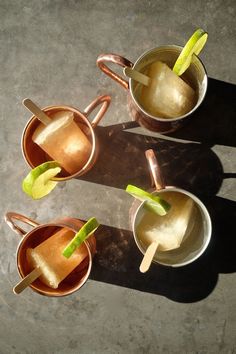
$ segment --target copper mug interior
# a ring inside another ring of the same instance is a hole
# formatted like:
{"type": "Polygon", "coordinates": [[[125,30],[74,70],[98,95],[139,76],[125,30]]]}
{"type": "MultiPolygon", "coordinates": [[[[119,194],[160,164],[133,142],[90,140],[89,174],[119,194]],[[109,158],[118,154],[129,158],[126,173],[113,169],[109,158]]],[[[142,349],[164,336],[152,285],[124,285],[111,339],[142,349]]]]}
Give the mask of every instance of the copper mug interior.
{"type": "MultiPolygon", "coordinates": [[[[183,194],[187,196],[193,200],[195,205],[195,218],[200,221],[195,223],[192,232],[179,248],[169,251],[162,252],[157,250],[152,263],[158,263],[166,266],[177,267],[184,266],[191,263],[199,258],[205,251],[209,243],[211,238],[212,226],[209,214],[205,206],[201,201],[201,200],[191,193],[183,189],[165,185],[157,160],[152,149],[145,152],[149,165],[151,178],[154,186],[154,194],[156,193],[164,199],[165,199],[165,192],[175,192],[183,194]]],[[[140,240],[137,234],[136,230],[139,223],[146,211],[144,207],[144,203],[139,203],[139,204],[133,214],[132,222],[132,226],[135,242],[141,252],[145,254],[147,247],[140,240]]]]}
{"type": "MultiPolygon", "coordinates": [[[[26,256],[26,250],[29,248],[34,248],[47,239],[62,228],[66,228],[76,233],[81,228],[84,223],[78,219],[72,218],[64,218],[56,220],[50,223],[40,225],[39,223],[20,214],[12,212],[8,212],[5,216],[5,220],[14,231],[22,237],[17,249],[17,266],[20,277],[23,278],[31,272],[26,256]],[[28,232],[16,225],[14,220],[18,220],[34,227],[32,230],[28,232]]],[[[86,247],[88,255],[64,280],[60,283],[57,289],[50,288],[38,279],[37,279],[29,286],[32,290],[42,295],[49,296],[59,297],[71,294],[80,289],[84,285],[88,278],[92,267],[92,259],[96,250],[96,241],[94,235],[92,235],[84,242],[86,247]]]]}
{"type": "MultiPolygon", "coordinates": [[[[69,111],[74,113],[74,120],[87,137],[91,144],[91,153],[85,165],[80,170],[73,174],[70,174],[63,169],[59,175],[53,179],[59,181],[64,181],[82,175],[92,168],[96,161],[98,156],[99,150],[98,142],[94,130],[99,122],[101,120],[108,108],[111,100],[110,96],[98,96],[82,113],[77,109],[70,106],[61,105],[45,107],[43,110],[48,116],[52,117],[53,114],[60,111],[69,111]],[[99,111],[91,123],[87,117],[98,105],[102,105],[99,111]]],[[[32,136],[36,129],[40,125],[40,121],[34,116],[32,116],[25,127],[22,136],[21,145],[24,158],[31,168],[33,168],[47,161],[53,160],[33,141],[32,136]]]]}
{"type": "Polygon", "coordinates": [[[176,130],[184,124],[186,120],[201,104],[206,94],[208,80],[206,71],[204,65],[198,57],[194,55],[191,64],[182,77],[197,93],[197,98],[196,103],[192,110],[184,115],[176,118],[165,118],[154,116],[152,115],[143,108],[140,99],[140,94],[142,85],[131,79],[127,81],[110,69],[107,65],[107,63],[115,63],[123,67],[132,67],[138,71],[143,72],[146,66],[158,60],[166,63],[170,67],[172,68],[182,49],[182,47],[174,45],[168,45],[151,49],[143,54],[133,63],[127,59],[116,54],[102,54],[98,57],[97,62],[98,67],[106,74],[118,83],[129,92],[128,97],[128,108],[133,120],[135,120],[142,126],[150,130],[159,132],[165,134],[176,130]]]}

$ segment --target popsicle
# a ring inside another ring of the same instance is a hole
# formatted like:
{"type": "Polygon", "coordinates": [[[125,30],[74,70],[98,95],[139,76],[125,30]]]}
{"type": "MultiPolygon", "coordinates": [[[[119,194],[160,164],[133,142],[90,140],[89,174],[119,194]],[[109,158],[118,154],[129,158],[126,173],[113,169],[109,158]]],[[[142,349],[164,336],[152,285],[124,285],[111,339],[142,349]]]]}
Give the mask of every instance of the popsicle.
{"type": "Polygon", "coordinates": [[[144,109],[151,115],[166,118],[173,118],[181,116],[187,113],[194,107],[196,100],[196,93],[188,84],[172,71],[166,64],[159,61],[156,61],[149,66],[145,72],[145,74],[150,78],[148,86],[143,86],[140,95],[140,102],[144,109]]]}
{"type": "Polygon", "coordinates": [[[38,128],[35,131],[32,137],[33,141],[38,145],[54,160],[58,161],[63,168],[68,172],[72,174],[80,170],[88,160],[91,153],[91,143],[80,128],[75,122],[73,112],[69,111],[60,111],[50,116],[53,118],[48,125],[40,124],[38,128]]]}
{"type": "Polygon", "coordinates": [[[181,193],[175,192],[167,192],[163,194],[166,201],[171,204],[171,208],[167,214],[163,216],[160,216],[151,212],[146,212],[143,216],[137,227],[137,235],[141,242],[147,247],[154,242],[158,244],[157,251],[169,251],[180,247],[182,242],[186,239],[193,229],[194,223],[194,201],[189,197],[181,193]]]}
{"type": "Polygon", "coordinates": [[[79,248],[76,249],[70,258],[65,258],[62,254],[62,252],[74,236],[74,232],[64,228],[57,232],[33,249],[28,247],[27,252],[27,259],[32,270],[33,268],[39,268],[41,272],[40,279],[43,283],[52,288],[56,289],[63,280],[88,256],[88,253],[85,245],[81,244],[79,248]]]}

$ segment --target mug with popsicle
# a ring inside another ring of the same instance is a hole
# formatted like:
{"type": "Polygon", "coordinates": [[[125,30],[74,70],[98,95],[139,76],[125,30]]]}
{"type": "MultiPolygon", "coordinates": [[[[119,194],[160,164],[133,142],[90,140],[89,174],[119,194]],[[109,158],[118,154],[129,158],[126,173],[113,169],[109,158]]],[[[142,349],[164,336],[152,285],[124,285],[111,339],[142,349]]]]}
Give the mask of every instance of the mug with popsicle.
{"type": "Polygon", "coordinates": [[[154,190],[152,194],[132,185],[128,185],[126,189],[127,192],[142,202],[133,213],[132,220],[132,228],[136,244],[144,256],[143,260],[140,266],[140,271],[145,272],[149,269],[151,262],[157,263],[168,266],[177,267],[186,265],[194,261],[200,257],[206,249],[210,241],[212,228],[210,216],[205,206],[200,199],[191,193],[181,188],[165,185],[159,165],[153,150],[151,149],[145,152],[154,186],[154,190]]]}
{"type": "Polygon", "coordinates": [[[92,168],[96,161],[99,151],[98,140],[96,136],[95,129],[109,107],[111,99],[108,95],[98,96],[83,112],[70,106],[60,105],[47,107],[42,110],[33,102],[29,99],[23,100],[24,106],[34,114],[27,123],[22,135],[22,152],[26,161],[32,169],[23,182],[23,190],[34,199],[39,199],[46,195],[55,187],[58,182],[68,180],[82,175],[92,168]],[[91,123],[88,119],[89,115],[98,105],[102,106],[91,123]]]}
{"type": "Polygon", "coordinates": [[[200,53],[207,39],[207,33],[199,28],[191,37],[184,48],[174,45],[161,46],[147,51],[144,53],[133,63],[127,59],[117,54],[102,54],[98,57],[97,62],[98,67],[107,75],[120,84],[128,93],[128,108],[133,120],[137,121],[140,125],[150,130],[159,132],[163,134],[174,131],[182,126],[195,110],[200,106],[205,96],[207,88],[207,75],[204,66],[197,55],[200,53]],[[106,63],[115,63],[120,66],[124,67],[124,74],[130,79],[127,81],[110,69],[106,63]]]}
{"type": "Polygon", "coordinates": [[[5,216],[5,220],[12,230],[19,234],[22,238],[17,250],[17,265],[21,281],[13,288],[14,294],[19,294],[28,286],[33,290],[42,295],[53,296],[59,297],[71,294],[81,288],[88,279],[92,265],[92,259],[96,250],[96,242],[94,234],[99,225],[98,221],[94,218],[89,219],[85,224],[79,219],[68,217],[58,219],[45,224],[40,224],[36,221],[25,216],[14,212],[8,212],[5,216]],[[27,232],[17,225],[17,220],[33,227],[31,231],[27,232]]]}

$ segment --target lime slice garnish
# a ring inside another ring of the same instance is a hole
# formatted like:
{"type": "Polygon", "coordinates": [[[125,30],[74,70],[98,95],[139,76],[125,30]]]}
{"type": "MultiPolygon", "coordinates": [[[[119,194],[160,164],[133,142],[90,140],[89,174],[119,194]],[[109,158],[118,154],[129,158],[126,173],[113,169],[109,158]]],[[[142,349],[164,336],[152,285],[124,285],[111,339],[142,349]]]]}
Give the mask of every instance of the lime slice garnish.
{"type": "Polygon", "coordinates": [[[75,235],[74,237],[70,242],[65,248],[62,253],[66,258],[69,258],[78,247],[98,228],[99,224],[97,220],[93,217],[88,220],[75,235]]]}
{"type": "Polygon", "coordinates": [[[58,182],[50,180],[54,177],[61,172],[61,168],[58,162],[54,161],[48,161],[38,166],[30,171],[30,172],[23,181],[22,186],[23,191],[34,199],[40,199],[48,194],[54,189],[58,182]]]}
{"type": "Polygon", "coordinates": [[[144,203],[145,208],[157,214],[162,216],[166,215],[169,210],[171,206],[168,202],[161,198],[157,195],[154,195],[143,190],[137,187],[132,185],[128,185],[126,188],[126,192],[128,193],[137,199],[141,201],[145,201],[145,205],[144,203]]]}
{"type": "Polygon", "coordinates": [[[179,76],[183,74],[187,69],[191,63],[192,57],[193,53],[194,54],[198,55],[200,53],[204,46],[206,42],[208,37],[208,33],[201,29],[197,29],[187,42],[176,61],[174,67],[173,66],[173,71],[179,76]]]}

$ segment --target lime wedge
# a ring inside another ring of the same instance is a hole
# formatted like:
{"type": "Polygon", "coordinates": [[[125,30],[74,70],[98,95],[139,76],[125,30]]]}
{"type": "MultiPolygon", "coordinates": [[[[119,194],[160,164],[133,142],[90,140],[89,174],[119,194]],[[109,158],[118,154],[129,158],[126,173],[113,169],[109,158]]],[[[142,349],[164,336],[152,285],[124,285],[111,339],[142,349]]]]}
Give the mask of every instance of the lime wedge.
{"type": "Polygon", "coordinates": [[[65,248],[62,253],[66,258],[69,258],[78,247],[98,228],[99,224],[95,217],[91,218],[85,223],[74,237],[70,242],[65,248]]]}
{"type": "Polygon", "coordinates": [[[206,42],[208,37],[208,33],[201,29],[197,29],[187,42],[176,61],[174,67],[173,66],[173,71],[179,76],[183,74],[187,69],[191,63],[192,57],[193,53],[194,54],[198,55],[200,53],[204,46],[206,42]]]}
{"type": "Polygon", "coordinates": [[[58,182],[50,180],[54,177],[62,170],[58,162],[54,161],[48,161],[38,166],[30,171],[30,172],[23,181],[22,186],[23,191],[34,199],[40,199],[48,194],[54,189],[58,182]]]}
{"type": "Polygon", "coordinates": [[[128,185],[126,188],[126,192],[128,193],[137,199],[141,201],[145,201],[145,205],[144,203],[145,208],[157,214],[162,216],[166,215],[169,210],[171,206],[170,204],[161,198],[157,195],[154,195],[143,190],[137,187],[132,185],[128,185]]]}

